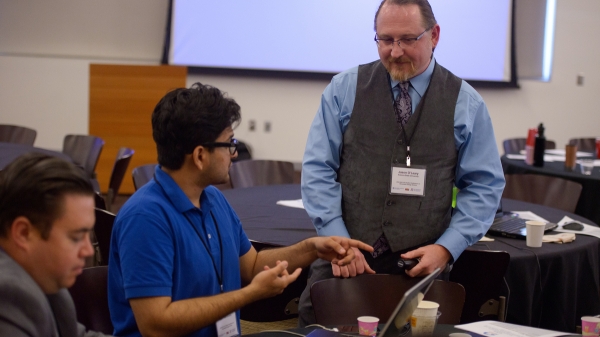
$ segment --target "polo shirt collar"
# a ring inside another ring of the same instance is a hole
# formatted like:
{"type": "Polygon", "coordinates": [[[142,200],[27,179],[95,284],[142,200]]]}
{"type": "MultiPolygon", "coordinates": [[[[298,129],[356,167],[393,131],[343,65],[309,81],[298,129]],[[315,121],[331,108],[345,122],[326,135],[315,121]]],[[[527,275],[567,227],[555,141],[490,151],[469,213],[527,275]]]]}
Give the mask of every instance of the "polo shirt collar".
{"type": "MultiPolygon", "coordinates": [[[[433,72],[435,64],[435,59],[433,56],[429,65],[424,72],[408,80],[411,85],[418,94],[422,97],[425,93],[427,89],[431,79],[433,72]]],[[[390,85],[392,89],[401,82],[394,80],[390,78],[390,85]]]]}
{"type": "MultiPolygon", "coordinates": [[[[166,196],[178,212],[183,213],[195,209],[197,209],[169,174],[162,170],[160,165],[157,165],[155,169],[155,178],[160,186],[161,186],[166,196]]],[[[200,202],[202,210],[210,209],[210,203],[204,190],[200,197],[200,202]]]]}

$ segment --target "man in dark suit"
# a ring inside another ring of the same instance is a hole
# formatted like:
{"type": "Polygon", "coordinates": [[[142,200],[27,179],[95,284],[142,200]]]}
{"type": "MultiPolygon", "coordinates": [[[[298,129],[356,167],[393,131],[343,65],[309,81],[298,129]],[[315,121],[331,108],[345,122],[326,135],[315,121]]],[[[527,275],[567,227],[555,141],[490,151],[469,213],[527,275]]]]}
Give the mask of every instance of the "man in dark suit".
{"type": "Polygon", "coordinates": [[[0,336],[59,336],[63,337],[80,336],[104,336],[99,333],[85,331],[85,327],[77,322],[74,304],[66,288],[71,286],[84,267],[86,257],[94,255],[89,236],[95,222],[93,188],[81,169],[61,159],[41,154],[32,153],[20,157],[0,172],[0,336]]]}

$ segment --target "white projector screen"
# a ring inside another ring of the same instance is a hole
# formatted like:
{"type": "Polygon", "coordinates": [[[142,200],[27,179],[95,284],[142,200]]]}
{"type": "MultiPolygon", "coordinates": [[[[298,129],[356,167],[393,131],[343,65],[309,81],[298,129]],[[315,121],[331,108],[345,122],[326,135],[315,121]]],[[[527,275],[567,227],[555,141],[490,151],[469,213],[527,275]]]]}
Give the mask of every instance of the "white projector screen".
{"type": "MultiPolygon", "coordinates": [[[[380,0],[311,0],[295,1],[273,0],[172,0],[169,64],[201,67],[321,73],[338,73],[346,69],[378,59],[373,26],[374,15],[380,0]]],[[[512,40],[513,0],[429,0],[441,29],[440,42],[434,53],[439,63],[466,80],[517,84],[514,78],[512,40]]]]}

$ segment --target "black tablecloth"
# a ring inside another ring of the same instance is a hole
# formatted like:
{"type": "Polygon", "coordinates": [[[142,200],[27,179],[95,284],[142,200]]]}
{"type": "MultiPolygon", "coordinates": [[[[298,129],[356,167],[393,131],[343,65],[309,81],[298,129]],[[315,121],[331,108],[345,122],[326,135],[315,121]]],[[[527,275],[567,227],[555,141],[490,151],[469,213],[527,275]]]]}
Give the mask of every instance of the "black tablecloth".
{"type": "MultiPolygon", "coordinates": [[[[448,337],[452,333],[467,333],[473,337],[484,337],[481,335],[477,334],[456,328],[452,325],[442,324],[437,324],[433,333],[431,337],[448,337]]],[[[285,332],[277,332],[271,331],[269,332],[259,333],[247,335],[245,336],[252,337],[290,337],[291,335],[285,332]]],[[[310,336],[319,337],[333,337],[354,336],[361,337],[356,333],[352,334],[332,333],[327,333],[327,331],[321,331],[321,334],[314,334],[310,336]]],[[[294,332],[305,336],[313,331],[321,329],[312,327],[310,328],[300,328],[285,330],[287,331],[294,332]]],[[[403,337],[412,337],[412,332],[410,331],[403,337]]],[[[379,330],[383,329],[384,324],[379,324],[379,330]]]]}
{"type": "Polygon", "coordinates": [[[42,153],[61,158],[70,162],[73,160],[67,155],[63,153],[44,149],[38,148],[32,146],[20,144],[0,142],[0,168],[1,170],[21,155],[32,152],[37,152],[42,153]]]}
{"type": "Polygon", "coordinates": [[[532,173],[539,174],[567,179],[582,184],[582,191],[576,208],[575,213],[593,221],[600,225],[600,167],[593,167],[592,175],[588,176],[582,174],[578,165],[574,171],[567,171],[564,166],[564,162],[545,162],[543,167],[537,167],[526,164],[523,160],[509,159],[505,155],[501,157],[504,173],[509,174],[517,174],[532,173]]]}
{"type": "MultiPolygon", "coordinates": [[[[497,238],[492,242],[477,243],[471,248],[482,249],[503,250],[509,252],[511,259],[506,277],[510,291],[507,320],[513,323],[561,331],[575,331],[575,326],[580,324],[580,316],[600,314],[600,239],[579,234],[574,242],[562,245],[545,243],[541,248],[527,248],[524,240],[497,238]]],[[[257,241],[286,246],[316,235],[314,228],[305,210],[275,205],[278,200],[291,200],[300,198],[300,185],[274,185],[222,191],[237,213],[249,238],[257,241]]],[[[509,211],[531,211],[549,221],[558,222],[566,215],[589,224],[594,224],[580,216],[544,206],[507,199],[503,199],[503,209],[509,211]]]]}

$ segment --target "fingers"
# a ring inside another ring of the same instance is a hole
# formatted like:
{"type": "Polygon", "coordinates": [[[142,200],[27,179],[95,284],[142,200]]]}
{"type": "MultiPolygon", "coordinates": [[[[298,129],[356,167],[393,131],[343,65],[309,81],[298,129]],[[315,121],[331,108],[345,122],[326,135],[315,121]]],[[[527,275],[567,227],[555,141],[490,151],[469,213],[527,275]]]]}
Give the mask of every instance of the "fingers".
{"type": "Polygon", "coordinates": [[[362,242],[357,240],[351,239],[349,241],[349,245],[354,248],[356,248],[370,252],[372,252],[374,251],[373,247],[362,242]]]}
{"type": "Polygon", "coordinates": [[[332,267],[332,270],[334,277],[340,277],[341,275],[341,269],[339,265],[336,265],[338,264],[333,262],[331,263],[332,267]]]}

